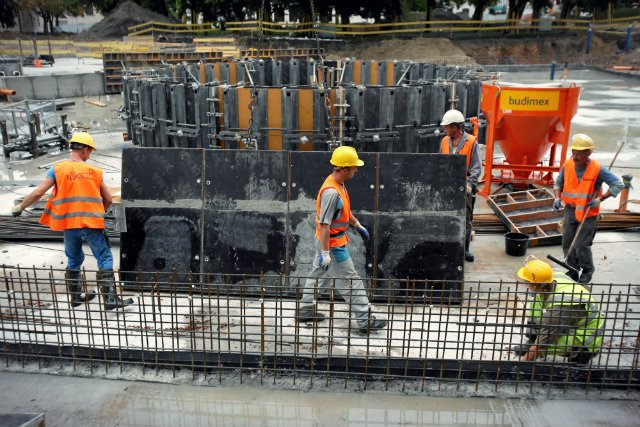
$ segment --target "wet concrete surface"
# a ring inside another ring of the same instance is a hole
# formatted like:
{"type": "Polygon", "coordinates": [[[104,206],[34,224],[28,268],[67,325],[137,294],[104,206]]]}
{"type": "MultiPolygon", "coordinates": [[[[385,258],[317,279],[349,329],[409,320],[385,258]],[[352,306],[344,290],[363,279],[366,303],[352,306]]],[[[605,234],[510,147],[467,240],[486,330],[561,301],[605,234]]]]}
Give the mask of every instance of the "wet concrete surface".
{"type": "Polygon", "coordinates": [[[383,426],[401,425],[414,426],[577,426],[637,426],[637,416],[640,405],[639,401],[569,400],[543,400],[468,398],[421,397],[387,393],[322,392],[244,387],[202,387],[116,380],[98,380],[50,375],[1,372],[0,377],[2,388],[0,395],[0,413],[32,413],[45,412],[46,426],[186,426],[383,426]]]}

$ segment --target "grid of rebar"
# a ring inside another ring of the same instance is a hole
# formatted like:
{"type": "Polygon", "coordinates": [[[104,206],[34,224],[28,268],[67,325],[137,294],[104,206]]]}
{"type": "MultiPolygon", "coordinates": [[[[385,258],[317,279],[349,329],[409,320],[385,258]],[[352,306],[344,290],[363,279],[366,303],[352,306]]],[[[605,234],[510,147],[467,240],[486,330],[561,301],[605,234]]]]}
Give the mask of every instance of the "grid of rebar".
{"type": "MultiPolygon", "coordinates": [[[[512,352],[513,346],[523,343],[527,322],[526,306],[531,297],[522,282],[462,283],[462,303],[458,305],[429,304],[445,286],[440,282],[403,282],[381,285],[382,280],[366,282],[370,293],[383,289],[396,289],[383,303],[378,300],[369,306],[370,314],[389,322],[385,329],[367,334],[360,331],[349,304],[337,295],[333,282],[322,288],[313,282],[317,310],[328,317],[321,323],[298,323],[296,316],[305,279],[300,277],[224,276],[225,280],[217,282],[207,275],[191,275],[188,283],[161,281],[127,283],[127,289],[139,289],[135,292],[118,290],[122,297],[134,297],[134,304],[121,310],[103,311],[101,297],[73,309],[70,304],[62,270],[5,267],[0,278],[0,306],[1,310],[0,351],[7,362],[34,360],[40,365],[54,361],[74,365],[81,362],[108,369],[115,364],[137,364],[146,369],[189,369],[215,376],[231,370],[238,372],[241,383],[245,374],[295,376],[300,374],[348,381],[352,378],[383,381],[412,380],[450,382],[491,383],[498,387],[505,384],[528,387],[543,383],[559,387],[573,385],[597,388],[608,387],[638,389],[638,370],[640,326],[640,287],[632,284],[593,284],[591,291],[605,319],[602,350],[586,364],[571,363],[565,356],[546,355],[533,362],[524,362],[512,352]]],[[[88,289],[97,289],[95,272],[82,272],[83,284],[88,289]]],[[[150,277],[149,272],[136,277],[150,277]]]]}

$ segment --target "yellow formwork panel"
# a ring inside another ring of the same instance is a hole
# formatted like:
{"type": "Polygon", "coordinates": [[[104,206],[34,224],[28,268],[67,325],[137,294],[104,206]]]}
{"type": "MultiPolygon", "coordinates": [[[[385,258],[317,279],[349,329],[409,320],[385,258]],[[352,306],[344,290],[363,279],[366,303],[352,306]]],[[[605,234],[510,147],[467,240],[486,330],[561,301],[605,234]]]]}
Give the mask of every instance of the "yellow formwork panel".
{"type": "Polygon", "coordinates": [[[386,64],[387,64],[386,83],[387,86],[392,86],[395,84],[394,79],[394,75],[395,67],[393,61],[387,61],[386,64]]]}
{"type": "MultiPolygon", "coordinates": [[[[307,133],[312,134],[314,129],[313,125],[314,125],[313,115],[314,109],[314,96],[315,94],[314,89],[298,89],[298,128],[301,134],[307,133]]],[[[299,144],[299,151],[312,151],[313,146],[311,142],[307,143],[299,144]]]]}
{"type": "Polygon", "coordinates": [[[358,84],[362,83],[361,82],[361,75],[362,61],[357,60],[359,61],[354,61],[353,66],[353,83],[358,84]]]}
{"type": "Polygon", "coordinates": [[[283,125],[282,108],[282,88],[269,88],[267,91],[267,103],[268,107],[267,112],[267,126],[269,129],[267,133],[268,147],[269,150],[283,150],[283,134],[282,130],[283,125]]]}
{"type": "MultiPolygon", "coordinates": [[[[250,119],[251,115],[251,111],[249,105],[251,98],[251,88],[237,88],[237,100],[238,122],[238,127],[241,129],[249,129],[250,119]]],[[[244,144],[240,143],[239,149],[244,149],[244,144]]]]}
{"type": "Polygon", "coordinates": [[[379,64],[376,60],[370,62],[370,72],[369,83],[373,85],[377,85],[378,83],[379,64]]]}

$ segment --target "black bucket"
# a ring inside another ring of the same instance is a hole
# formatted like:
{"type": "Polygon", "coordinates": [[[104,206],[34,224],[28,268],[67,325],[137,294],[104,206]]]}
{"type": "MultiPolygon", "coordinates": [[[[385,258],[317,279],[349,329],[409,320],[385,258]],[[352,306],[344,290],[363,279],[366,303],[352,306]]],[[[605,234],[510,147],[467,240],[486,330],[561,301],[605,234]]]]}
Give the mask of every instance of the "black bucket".
{"type": "Polygon", "coordinates": [[[516,232],[510,232],[505,234],[505,250],[508,255],[517,256],[525,256],[529,241],[529,236],[525,234],[516,232]]]}

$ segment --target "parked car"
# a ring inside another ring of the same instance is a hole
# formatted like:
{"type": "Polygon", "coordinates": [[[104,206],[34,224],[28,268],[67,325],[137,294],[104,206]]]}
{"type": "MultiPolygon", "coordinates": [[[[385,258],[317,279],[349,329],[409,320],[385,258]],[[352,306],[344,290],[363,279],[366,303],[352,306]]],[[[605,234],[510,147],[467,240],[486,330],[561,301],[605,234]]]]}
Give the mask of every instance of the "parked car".
{"type": "Polygon", "coordinates": [[[489,8],[489,13],[493,15],[497,15],[506,14],[507,12],[507,6],[505,5],[494,5],[489,8]]]}

